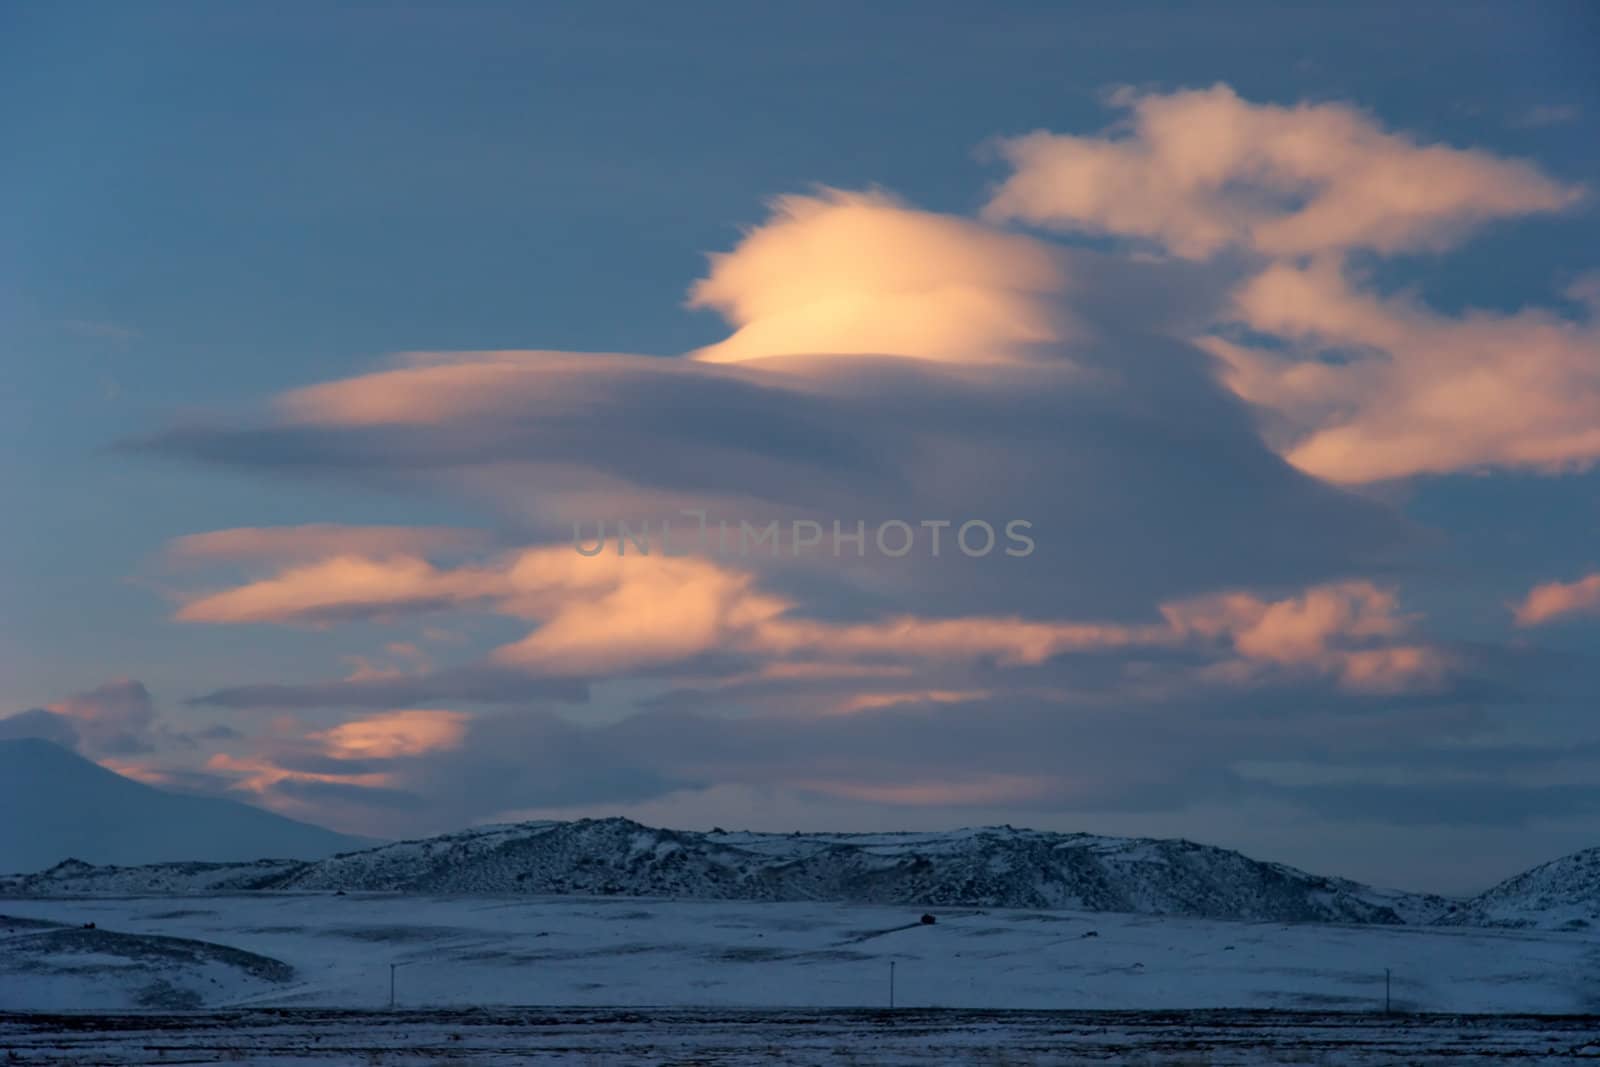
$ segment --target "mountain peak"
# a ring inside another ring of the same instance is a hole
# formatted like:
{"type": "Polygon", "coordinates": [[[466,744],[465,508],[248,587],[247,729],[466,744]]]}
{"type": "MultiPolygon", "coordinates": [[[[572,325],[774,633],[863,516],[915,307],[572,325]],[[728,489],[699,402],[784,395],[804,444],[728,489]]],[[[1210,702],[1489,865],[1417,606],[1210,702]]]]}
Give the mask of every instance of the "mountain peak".
{"type": "Polygon", "coordinates": [[[82,863],[132,865],[181,860],[235,862],[270,855],[314,859],[371,844],[230,799],[171,793],[126,777],[53,742],[36,738],[0,740],[0,809],[8,814],[0,823],[0,871],[34,871],[72,859],[82,863]]]}
{"type": "Polygon", "coordinates": [[[0,760],[9,760],[25,758],[42,759],[98,765],[54,741],[36,737],[20,737],[18,738],[0,739],[0,760]]]}

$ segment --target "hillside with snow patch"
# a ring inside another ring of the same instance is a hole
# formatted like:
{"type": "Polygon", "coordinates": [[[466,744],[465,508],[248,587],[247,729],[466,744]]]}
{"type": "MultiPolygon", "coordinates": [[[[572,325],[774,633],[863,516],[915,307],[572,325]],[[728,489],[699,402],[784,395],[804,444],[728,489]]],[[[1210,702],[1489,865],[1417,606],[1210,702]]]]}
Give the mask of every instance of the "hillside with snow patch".
{"type": "Polygon", "coordinates": [[[122,869],[67,863],[37,874],[0,882],[0,892],[12,895],[274,891],[388,891],[443,894],[567,894],[767,901],[819,901],[926,906],[1046,908],[1248,920],[1393,924],[1430,922],[1450,908],[1443,898],[1383,890],[1249,858],[1233,851],[1180,840],[1135,839],[993,827],[938,833],[826,834],[703,833],[649,828],[623,818],[566,822],[534,822],[479,828],[301,863],[278,861],[231,865],[169,864],[122,869]]]}
{"type": "Polygon", "coordinates": [[[1451,925],[1557,930],[1600,930],[1600,847],[1581,851],[1541,865],[1498,884],[1440,920],[1451,925]]]}

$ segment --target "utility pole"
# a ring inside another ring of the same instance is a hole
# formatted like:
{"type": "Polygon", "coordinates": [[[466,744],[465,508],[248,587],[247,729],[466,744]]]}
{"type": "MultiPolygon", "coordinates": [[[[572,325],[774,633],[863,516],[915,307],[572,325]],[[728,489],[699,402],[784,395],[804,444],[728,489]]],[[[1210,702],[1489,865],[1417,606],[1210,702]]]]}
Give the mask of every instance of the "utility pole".
{"type": "Polygon", "coordinates": [[[895,1003],[895,969],[896,965],[895,961],[890,961],[890,968],[889,997],[889,1007],[893,1010],[895,1003]]]}
{"type": "Polygon", "coordinates": [[[390,971],[389,1008],[393,1009],[396,1005],[395,980],[395,973],[398,967],[406,966],[415,961],[408,961],[404,962],[393,962],[389,963],[390,971]]]}
{"type": "Polygon", "coordinates": [[[1390,994],[1391,980],[1391,975],[1390,968],[1385,968],[1385,1014],[1391,1013],[1391,998],[1390,994]]]}

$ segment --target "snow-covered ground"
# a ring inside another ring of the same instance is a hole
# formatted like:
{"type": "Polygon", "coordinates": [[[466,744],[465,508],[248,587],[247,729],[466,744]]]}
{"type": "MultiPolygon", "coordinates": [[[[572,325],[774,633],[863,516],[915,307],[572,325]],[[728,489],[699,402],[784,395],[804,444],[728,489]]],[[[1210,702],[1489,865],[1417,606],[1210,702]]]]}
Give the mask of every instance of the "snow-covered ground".
{"type": "Polygon", "coordinates": [[[358,1063],[392,1067],[537,1062],[589,1066],[669,1063],[762,1064],[1215,1064],[1560,1062],[1600,1055],[1600,1018],[1421,1016],[1415,1012],[1570,1013],[1600,1011],[1600,939],[1580,933],[1404,926],[1283,924],[1067,911],[935,909],[936,923],[922,924],[920,911],[894,906],[571,897],[241,893],[232,895],[0,899],[0,1044],[11,1063],[252,1063],[279,1067],[358,1063]],[[1391,968],[1394,1015],[1382,1015],[1385,967],[1391,968]],[[388,1008],[392,964],[397,1009],[388,1008]],[[896,1008],[888,1011],[892,963],[896,1008]]]}
{"type": "Polygon", "coordinates": [[[1385,968],[1390,968],[1395,1007],[1442,1012],[1579,1012],[1600,1010],[1600,939],[1585,934],[1439,927],[1259,923],[1062,911],[935,909],[936,924],[920,924],[920,911],[891,906],[567,897],[486,897],[371,894],[239,894],[231,896],[0,900],[0,915],[70,924],[64,931],[0,921],[0,1011],[90,1008],[284,1006],[367,1008],[387,1005],[392,963],[398,1002],[407,1006],[879,1007],[888,1003],[891,963],[898,1006],[997,1009],[1146,1009],[1251,1008],[1367,1010],[1383,1005],[1385,968]]]}

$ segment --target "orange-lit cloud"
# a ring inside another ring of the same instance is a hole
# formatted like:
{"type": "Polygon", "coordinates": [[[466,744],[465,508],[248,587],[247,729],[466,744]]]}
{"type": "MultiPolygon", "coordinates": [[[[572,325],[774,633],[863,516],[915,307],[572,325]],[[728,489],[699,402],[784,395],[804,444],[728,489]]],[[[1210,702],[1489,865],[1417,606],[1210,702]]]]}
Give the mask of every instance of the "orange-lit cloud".
{"type": "Polygon", "coordinates": [[[1438,314],[1411,297],[1384,298],[1354,287],[1343,267],[1328,259],[1302,266],[1275,264],[1244,285],[1236,295],[1236,317],[1253,330],[1283,339],[1290,347],[1271,351],[1212,338],[1204,343],[1226,364],[1226,381],[1238,394],[1279,416],[1279,443],[1287,459],[1306,472],[1333,482],[1358,483],[1495,466],[1551,471],[1590,465],[1600,458],[1600,321],[1568,319],[1546,310],[1525,309],[1509,314],[1475,311],[1456,318],[1438,314]]]}
{"type": "Polygon", "coordinates": [[[1315,587],[1298,596],[1270,602],[1247,593],[1231,593],[1163,606],[1163,611],[1175,633],[1227,640],[1239,659],[1222,665],[1221,672],[1243,680],[1259,665],[1304,668],[1333,675],[1347,688],[1359,691],[1395,691],[1417,685],[1433,685],[1443,678],[1451,663],[1444,652],[1426,645],[1400,641],[1415,620],[1399,614],[1395,594],[1363,580],[1315,587]]]}
{"type": "MultiPolygon", "coordinates": [[[[652,367],[635,356],[529,350],[498,350],[470,352],[416,352],[397,356],[391,368],[351,378],[294,389],[276,398],[273,406],[292,423],[347,426],[418,425],[442,422],[465,415],[487,418],[497,415],[526,415],[537,409],[573,415],[604,399],[605,376],[588,373],[618,363],[639,374],[652,367]]],[[[675,370],[670,363],[656,363],[653,369],[665,374],[675,370]]]]}
{"type": "Polygon", "coordinates": [[[1105,136],[1076,136],[1040,132],[1001,142],[1000,150],[1015,171],[993,196],[984,213],[994,220],[1021,220],[1074,231],[1149,239],[1186,258],[1207,258],[1232,245],[1272,256],[1292,256],[1360,248],[1386,253],[1447,247],[1473,225],[1498,218],[1561,210],[1579,201],[1582,189],[1553,180],[1531,165],[1478,151],[1418,143],[1406,135],[1385,131],[1372,117],[1341,103],[1302,104],[1292,107],[1249,103],[1224,84],[1207,89],[1153,95],[1121,90],[1111,101],[1128,112],[1125,122],[1105,136]]]}
{"type": "Polygon", "coordinates": [[[176,614],[181,621],[223,623],[268,622],[322,622],[361,616],[378,616],[402,610],[425,610],[464,605],[493,595],[503,588],[494,574],[469,569],[441,570],[420,557],[400,555],[374,559],[353,555],[343,555],[286,569],[272,578],[189,600],[176,614]]]}
{"type": "Polygon", "coordinates": [[[631,559],[607,553],[589,559],[566,546],[524,552],[507,575],[514,592],[506,604],[516,613],[542,621],[528,637],[495,653],[500,661],[547,673],[596,674],[677,661],[725,645],[741,643],[741,635],[790,607],[784,600],[756,592],[752,575],[696,558],[631,559]]]}
{"type": "Polygon", "coordinates": [[[719,310],[736,329],[732,337],[694,353],[699,360],[734,362],[781,355],[884,354],[956,362],[989,362],[1013,357],[1029,346],[1061,340],[1065,321],[1050,300],[1061,292],[1065,280],[1054,252],[1043,243],[954,217],[913,210],[882,194],[826,190],[816,196],[786,196],[775,201],[772,216],[730,252],[711,256],[711,273],[692,288],[689,306],[719,310]]]}
{"type": "Polygon", "coordinates": [[[1568,583],[1552,582],[1539,585],[1532,589],[1521,603],[1513,608],[1516,624],[1523,627],[1538,626],[1567,616],[1600,614],[1600,571],[1568,583]]]}
{"type": "Polygon", "coordinates": [[[320,744],[327,755],[337,758],[352,759],[376,758],[381,759],[418,755],[431,751],[459,747],[471,715],[455,711],[420,709],[406,709],[393,711],[349,721],[328,730],[310,733],[307,738],[320,744]]]}
{"type": "Polygon", "coordinates": [[[264,794],[284,781],[298,781],[332,783],[361,788],[379,788],[389,786],[396,779],[392,773],[363,771],[347,774],[334,774],[287,769],[278,765],[270,758],[258,756],[235,756],[225,753],[215,753],[207,759],[205,766],[209,770],[233,777],[237,788],[253,793],[264,794]]]}
{"type": "Polygon", "coordinates": [[[915,690],[910,691],[876,692],[856,694],[848,697],[831,709],[837,713],[846,714],[911,704],[951,704],[970,703],[986,699],[993,695],[989,690],[915,690]]]}
{"type": "Polygon", "coordinates": [[[1359,483],[1496,466],[1555,471],[1600,459],[1600,331],[1593,312],[1579,320],[1536,309],[1442,316],[1413,296],[1383,297],[1352,282],[1347,254],[1361,249],[1385,254],[1444,250],[1487,221],[1567,210],[1586,198],[1585,188],[1553,179],[1531,164],[1475,150],[1421,144],[1345,104],[1325,103],[1290,107],[1250,103],[1222,86],[1163,95],[1120,92],[1113,101],[1129,113],[1125,125],[1101,137],[1037,133],[1002,143],[1002,152],[1015,169],[985,210],[991,220],[1018,219],[1063,229],[1151,240],[1180,256],[1200,260],[1239,247],[1272,261],[1240,288],[1220,319],[1278,339],[1277,347],[1254,347],[1211,336],[1201,341],[1224,361],[1228,386],[1274,415],[1274,442],[1295,467],[1330,482],[1359,483]]]}
{"type": "Polygon", "coordinates": [[[527,637],[494,651],[494,661],[537,675],[598,677],[679,662],[713,651],[749,653],[766,661],[756,678],[778,681],[781,675],[846,678],[852,664],[974,663],[985,659],[1005,668],[1038,665],[1066,653],[1171,648],[1209,642],[1231,661],[1329,673],[1353,689],[1392,688],[1439,679],[1446,667],[1442,656],[1423,645],[1401,643],[1413,620],[1399,614],[1394,593],[1362,581],[1322,585],[1277,601],[1239,592],[1166,603],[1158,621],[1133,624],[994,616],[936,618],[902,615],[854,624],[805,618],[797,602],[762,590],[753,572],[703,557],[631,557],[605,552],[590,558],[563,544],[521,550],[487,566],[440,569],[419,560],[362,560],[349,556],[301,567],[184,605],[178,617],[213,622],[331,620],[468,605],[537,623],[527,637]]]}
{"type": "Polygon", "coordinates": [[[998,774],[979,776],[959,781],[910,781],[891,783],[871,783],[845,780],[803,779],[790,783],[793,787],[825,795],[898,806],[919,806],[994,805],[1035,802],[1060,789],[1060,782],[1053,777],[998,774]]]}

